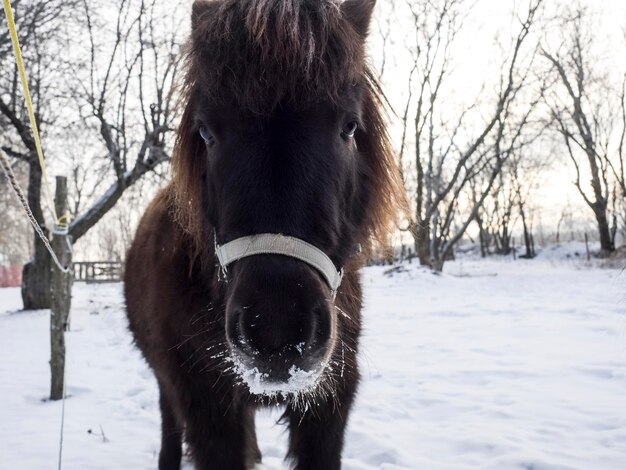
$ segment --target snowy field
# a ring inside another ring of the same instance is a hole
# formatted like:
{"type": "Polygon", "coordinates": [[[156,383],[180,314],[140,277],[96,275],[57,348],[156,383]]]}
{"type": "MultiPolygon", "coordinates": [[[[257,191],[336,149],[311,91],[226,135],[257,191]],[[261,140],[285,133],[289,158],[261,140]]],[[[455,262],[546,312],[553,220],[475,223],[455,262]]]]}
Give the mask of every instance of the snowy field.
{"type": "MultiPolygon", "coordinates": [[[[446,266],[446,273],[438,277],[411,264],[391,278],[383,274],[384,268],[366,268],[363,277],[366,295],[365,326],[360,360],[364,379],[349,425],[343,462],[345,470],[456,469],[626,469],[626,272],[585,268],[580,261],[563,258],[561,251],[530,261],[495,260],[454,262],[446,266]]],[[[157,385],[127,333],[120,285],[75,285],[71,332],[67,336],[69,355],[63,469],[156,469],[159,446],[159,419],[157,385]]],[[[61,404],[47,402],[49,376],[48,311],[16,312],[20,305],[18,289],[0,289],[0,469],[38,470],[56,468],[61,404]]],[[[284,469],[285,433],[282,427],[274,423],[280,412],[259,414],[258,432],[266,469],[284,469]]]]}

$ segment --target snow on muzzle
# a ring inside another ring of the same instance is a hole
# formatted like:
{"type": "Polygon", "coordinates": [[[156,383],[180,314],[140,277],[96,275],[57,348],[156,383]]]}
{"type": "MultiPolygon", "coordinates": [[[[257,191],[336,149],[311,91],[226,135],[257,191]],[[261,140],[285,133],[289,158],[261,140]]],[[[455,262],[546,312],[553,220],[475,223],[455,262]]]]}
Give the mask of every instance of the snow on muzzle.
{"type": "Polygon", "coordinates": [[[316,388],[331,357],[336,341],[336,316],[330,289],[317,272],[302,262],[276,255],[269,255],[240,260],[230,270],[229,291],[226,310],[226,334],[235,370],[252,394],[267,395],[305,393],[316,388]]]}

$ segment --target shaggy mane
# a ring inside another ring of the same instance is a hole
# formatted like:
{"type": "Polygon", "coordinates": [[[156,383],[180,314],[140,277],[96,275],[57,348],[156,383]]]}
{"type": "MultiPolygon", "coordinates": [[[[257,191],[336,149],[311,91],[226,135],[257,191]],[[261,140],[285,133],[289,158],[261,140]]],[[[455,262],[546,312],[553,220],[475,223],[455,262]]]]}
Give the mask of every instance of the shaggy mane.
{"type": "Polygon", "coordinates": [[[339,0],[220,0],[194,2],[191,38],[186,51],[186,76],[184,88],[187,105],[182,117],[172,163],[174,176],[171,195],[175,218],[195,242],[198,255],[211,246],[211,235],[202,215],[204,192],[202,175],[206,170],[202,143],[195,127],[192,103],[197,95],[218,103],[238,106],[262,115],[268,115],[281,103],[303,108],[319,100],[329,100],[339,104],[344,87],[357,84],[365,90],[365,131],[356,141],[365,164],[364,181],[371,199],[367,204],[368,221],[365,225],[362,243],[366,243],[371,236],[382,242],[394,225],[400,203],[404,200],[394,152],[388,137],[383,110],[385,101],[375,78],[367,66],[364,56],[364,38],[344,14],[339,0]]]}
{"type": "Polygon", "coordinates": [[[204,95],[218,102],[226,100],[259,113],[271,113],[275,106],[284,101],[304,106],[323,97],[338,99],[342,87],[358,78],[363,58],[362,40],[346,18],[342,17],[339,2],[331,0],[224,0],[195,5],[192,36],[187,55],[189,70],[186,83],[191,88],[199,87],[204,95]]]}

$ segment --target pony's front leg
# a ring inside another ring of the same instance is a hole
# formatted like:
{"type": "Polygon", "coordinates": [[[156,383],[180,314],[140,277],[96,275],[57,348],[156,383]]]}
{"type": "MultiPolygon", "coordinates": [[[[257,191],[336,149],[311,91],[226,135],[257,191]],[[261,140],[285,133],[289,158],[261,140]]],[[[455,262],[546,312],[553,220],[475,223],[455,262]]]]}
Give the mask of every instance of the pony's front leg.
{"type": "Polygon", "coordinates": [[[182,454],[182,437],[183,435],[182,428],[177,422],[171,402],[167,395],[166,389],[160,381],[159,383],[161,416],[162,420],[161,448],[159,458],[159,470],[180,470],[182,454]]]}
{"type": "Polygon", "coordinates": [[[295,470],[339,470],[341,466],[341,453],[343,448],[345,428],[347,424],[348,416],[355,394],[357,381],[355,380],[350,383],[344,383],[341,391],[334,397],[329,397],[325,400],[315,400],[319,404],[313,404],[305,411],[301,411],[296,407],[288,406],[285,415],[288,419],[290,434],[289,450],[288,455],[293,461],[295,470]]]}
{"type": "Polygon", "coordinates": [[[250,442],[251,428],[254,424],[247,406],[241,403],[229,402],[232,397],[218,397],[207,394],[202,397],[192,400],[186,408],[185,417],[185,439],[191,452],[191,456],[196,470],[248,470],[250,466],[250,442]]]}

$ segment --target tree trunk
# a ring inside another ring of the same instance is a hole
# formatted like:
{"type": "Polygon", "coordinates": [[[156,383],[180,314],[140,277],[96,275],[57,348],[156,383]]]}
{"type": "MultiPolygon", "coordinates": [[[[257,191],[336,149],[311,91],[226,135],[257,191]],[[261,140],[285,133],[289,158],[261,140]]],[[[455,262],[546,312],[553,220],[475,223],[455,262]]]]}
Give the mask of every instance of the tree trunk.
{"type": "Polygon", "coordinates": [[[534,258],[533,249],[532,237],[525,223],[524,224],[524,235],[525,249],[526,251],[524,256],[523,257],[527,259],[531,259],[534,258]]]}
{"type": "Polygon", "coordinates": [[[415,248],[415,252],[422,266],[430,266],[430,260],[429,237],[429,231],[428,227],[418,223],[414,228],[413,233],[415,248]]]}
{"type": "Polygon", "coordinates": [[[605,254],[609,254],[616,250],[611,236],[610,226],[606,214],[606,208],[601,208],[595,211],[594,211],[598,225],[599,235],[601,247],[601,251],[605,254]]]}
{"type": "Polygon", "coordinates": [[[481,228],[480,227],[479,237],[481,256],[481,258],[486,258],[487,254],[487,244],[486,235],[483,229],[481,228]]]}
{"type": "MultiPolygon", "coordinates": [[[[51,306],[50,287],[51,258],[46,248],[33,230],[34,236],[34,254],[33,259],[26,264],[23,269],[21,293],[22,292],[23,305],[25,310],[47,309],[51,306]]],[[[43,211],[41,205],[41,196],[42,174],[36,156],[31,159],[29,170],[28,201],[35,218],[38,222],[47,237],[49,234],[45,227],[43,211]]]]}
{"type": "Polygon", "coordinates": [[[496,235],[496,240],[499,242],[496,248],[496,252],[502,255],[506,255],[510,254],[512,249],[511,244],[511,238],[507,222],[502,222],[500,226],[496,235]]]}
{"type": "Polygon", "coordinates": [[[488,247],[488,236],[484,227],[482,218],[478,216],[476,218],[476,222],[478,226],[479,230],[479,239],[481,255],[482,258],[486,258],[487,254],[488,247]]]}
{"type": "Polygon", "coordinates": [[[526,252],[523,258],[530,259],[534,258],[534,248],[531,234],[528,228],[527,222],[526,220],[524,208],[522,203],[519,204],[520,215],[522,220],[524,239],[525,246],[526,252]]]}

